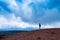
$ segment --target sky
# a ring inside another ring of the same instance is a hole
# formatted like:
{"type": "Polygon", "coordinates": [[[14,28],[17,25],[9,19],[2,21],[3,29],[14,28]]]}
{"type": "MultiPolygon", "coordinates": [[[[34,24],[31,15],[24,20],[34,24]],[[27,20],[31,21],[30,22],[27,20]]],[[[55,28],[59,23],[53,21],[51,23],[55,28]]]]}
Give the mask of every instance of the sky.
{"type": "Polygon", "coordinates": [[[41,29],[50,28],[60,28],[60,0],[0,0],[0,30],[30,30],[39,29],[39,24],[38,26],[39,22],[41,25],[41,29]]]}

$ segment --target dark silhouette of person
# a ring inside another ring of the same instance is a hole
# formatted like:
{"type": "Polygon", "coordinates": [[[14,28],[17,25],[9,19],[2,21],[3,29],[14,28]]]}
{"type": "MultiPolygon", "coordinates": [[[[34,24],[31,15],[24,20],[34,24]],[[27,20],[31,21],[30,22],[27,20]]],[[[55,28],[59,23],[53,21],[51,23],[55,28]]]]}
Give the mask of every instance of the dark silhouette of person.
{"type": "Polygon", "coordinates": [[[41,28],[41,24],[39,22],[39,28],[41,28]]]}

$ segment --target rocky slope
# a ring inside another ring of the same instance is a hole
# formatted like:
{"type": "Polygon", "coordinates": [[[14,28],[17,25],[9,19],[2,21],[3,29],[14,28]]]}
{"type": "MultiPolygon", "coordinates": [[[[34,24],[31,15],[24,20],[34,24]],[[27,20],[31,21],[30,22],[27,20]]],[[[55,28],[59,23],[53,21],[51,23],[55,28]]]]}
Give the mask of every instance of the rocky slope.
{"type": "Polygon", "coordinates": [[[16,34],[6,35],[0,35],[0,40],[60,40],[60,28],[53,28],[51,29],[46,29],[34,30],[26,32],[17,32],[16,34]]]}

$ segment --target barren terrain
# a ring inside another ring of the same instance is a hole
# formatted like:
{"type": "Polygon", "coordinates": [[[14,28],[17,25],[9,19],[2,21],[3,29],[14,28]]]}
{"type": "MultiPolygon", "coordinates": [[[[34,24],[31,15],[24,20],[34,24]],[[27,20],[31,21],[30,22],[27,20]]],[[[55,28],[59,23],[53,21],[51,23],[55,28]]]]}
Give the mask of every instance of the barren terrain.
{"type": "Polygon", "coordinates": [[[18,32],[14,34],[5,35],[4,33],[4,35],[0,35],[0,40],[60,40],[60,28],[53,28],[51,29],[43,29],[35,30],[24,32],[18,32]]]}

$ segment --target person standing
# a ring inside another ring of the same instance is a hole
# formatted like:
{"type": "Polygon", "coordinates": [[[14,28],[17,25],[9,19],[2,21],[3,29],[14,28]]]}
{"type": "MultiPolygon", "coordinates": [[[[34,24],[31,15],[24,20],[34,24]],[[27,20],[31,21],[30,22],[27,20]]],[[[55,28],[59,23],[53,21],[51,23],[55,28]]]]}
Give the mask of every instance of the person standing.
{"type": "Polygon", "coordinates": [[[41,28],[41,24],[39,22],[39,30],[41,28]]]}

